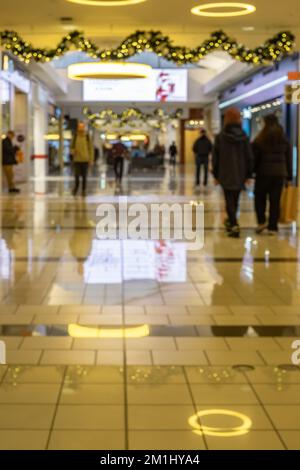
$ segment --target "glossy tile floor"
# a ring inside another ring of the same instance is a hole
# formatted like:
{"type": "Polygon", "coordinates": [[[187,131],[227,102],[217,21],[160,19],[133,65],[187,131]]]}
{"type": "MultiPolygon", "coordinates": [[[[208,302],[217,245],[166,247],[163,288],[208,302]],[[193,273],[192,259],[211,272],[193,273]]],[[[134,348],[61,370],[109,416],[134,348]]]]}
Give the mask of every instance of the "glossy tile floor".
{"type": "Polygon", "coordinates": [[[0,339],[7,343],[7,366],[2,366],[0,372],[0,444],[1,448],[192,449],[294,449],[300,448],[300,369],[291,363],[293,341],[300,339],[300,273],[298,264],[299,234],[296,225],[281,228],[278,237],[256,236],[252,192],[243,194],[241,209],[242,236],[240,240],[227,239],[222,226],[224,216],[222,196],[218,189],[211,187],[206,192],[194,193],[192,171],[188,170],[175,173],[131,175],[119,192],[103,172],[91,179],[87,199],[72,198],[70,177],[33,181],[22,188],[21,196],[1,195],[0,277],[0,339]],[[104,241],[96,240],[97,206],[102,202],[117,203],[120,195],[127,195],[129,202],[186,202],[203,199],[205,206],[205,245],[202,251],[187,251],[183,243],[169,243],[104,241]]]}

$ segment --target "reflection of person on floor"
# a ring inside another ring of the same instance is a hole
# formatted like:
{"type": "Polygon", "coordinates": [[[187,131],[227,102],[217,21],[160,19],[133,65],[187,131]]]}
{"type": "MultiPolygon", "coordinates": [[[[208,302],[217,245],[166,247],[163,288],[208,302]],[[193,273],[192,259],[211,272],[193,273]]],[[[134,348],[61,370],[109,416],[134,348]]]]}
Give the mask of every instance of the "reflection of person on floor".
{"type": "Polygon", "coordinates": [[[128,152],[126,147],[120,140],[115,144],[114,145],[112,150],[112,154],[114,159],[114,170],[117,184],[121,184],[123,176],[124,166],[124,158],[128,157],[128,152]]]}
{"type": "Polygon", "coordinates": [[[280,215],[280,202],[285,180],[292,181],[292,148],[285,135],[276,115],[272,114],[264,117],[265,124],[264,127],[253,143],[253,148],[255,160],[254,170],[256,175],[255,188],[255,206],[258,224],[257,233],[261,233],[268,228],[270,236],[278,231],[278,223],[280,215]],[[266,213],[267,199],[269,199],[270,205],[270,211],[268,224],[266,220],[266,213]]]}
{"type": "Polygon", "coordinates": [[[73,191],[73,195],[76,196],[79,188],[80,183],[80,179],[82,179],[82,196],[85,196],[86,190],[87,177],[89,165],[92,165],[94,161],[94,149],[90,138],[86,130],[84,123],[80,122],[73,142],[71,152],[73,157],[73,161],[75,176],[75,186],[73,191]]]}
{"type": "Polygon", "coordinates": [[[201,167],[204,166],[204,179],[203,183],[206,188],[208,181],[209,157],[211,153],[213,148],[212,143],[207,136],[205,129],[201,129],[200,133],[200,137],[196,140],[193,146],[193,151],[195,155],[196,163],[196,179],[195,184],[197,188],[200,185],[201,167]]]}
{"type": "Polygon", "coordinates": [[[175,142],[174,140],[169,148],[170,164],[174,166],[176,165],[176,158],[178,154],[178,150],[175,142]]]}
{"type": "Polygon", "coordinates": [[[77,266],[78,274],[83,275],[84,271],[84,264],[89,255],[91,251],[93,235],[93,230],[91,230],[91,223],[88,216],[87,208],[86,204],[84,200],[80,201],[77,201],[74,206],[74,230],[70,239],[69,244],[70,251],[72,255],[77,261],[78,265],[77,266]]]}
{"type": "Polygon", "coordinates": [[[225,224],[229,237],[238,238],[240,235],[240,230],[237,218],[240,194],[245,184],[252,177],[253,157],[251,146],[248,138],[241,126],[241,115],[239,110],[235,108],[230,108],[225,112],[224,124],[224,128],[221,133],[217,136],[214,147],[213,158],[213,174],[215,179],[215,183],[222,186],[224,193],[226,205],[227,219],[225,224]]]}
{"type": "Polygon", "coordinates": [[[2,142],[2,161],[3,171],[6,177],[9,193],[18,193],[21,191],[15,187],[14,178],[14,165],[17,165],[16,154],[18,147],[13,145],[13,140],[15,136],[14,132],[10,130],[7,135],[2,142]]]}

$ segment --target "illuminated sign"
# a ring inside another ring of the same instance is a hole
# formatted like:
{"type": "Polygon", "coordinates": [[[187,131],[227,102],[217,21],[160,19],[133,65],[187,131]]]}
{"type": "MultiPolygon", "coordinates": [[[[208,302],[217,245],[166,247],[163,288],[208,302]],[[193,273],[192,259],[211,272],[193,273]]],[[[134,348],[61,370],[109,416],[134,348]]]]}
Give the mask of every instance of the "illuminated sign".
{"type": "Polygon", "coordinates": [[[187,88],[188,79],[187,70],[183,69],[153,69],[147,78],[142,79],[104,80],[100,79],[84,80],[83,85],[83,100],[86,101],[114,102],[119,101],[124,102],[128,101],[141,102],[186,102],[188,97],[187,88]]]}

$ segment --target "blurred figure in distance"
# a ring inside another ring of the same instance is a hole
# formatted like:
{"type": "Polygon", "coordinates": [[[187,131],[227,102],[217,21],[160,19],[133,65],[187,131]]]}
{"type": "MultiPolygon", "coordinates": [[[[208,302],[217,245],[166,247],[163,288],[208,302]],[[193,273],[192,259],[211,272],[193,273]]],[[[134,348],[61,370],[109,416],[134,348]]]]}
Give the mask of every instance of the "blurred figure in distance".
{"type": "Polygon", "coordinates": [[[73,195],[76,196],[80,185],[80,179],[82,179],[82,196],[84,197],[86,194],[86,189],[88,170],[89,166],[93,164],[94,160],[94,149],[89,135],[83,122],[79,122],[78,125],[77,131],[72,144],[71,153],[73,157],[73,161],[75,176],[75,185],[73,191],[73,195]]]}

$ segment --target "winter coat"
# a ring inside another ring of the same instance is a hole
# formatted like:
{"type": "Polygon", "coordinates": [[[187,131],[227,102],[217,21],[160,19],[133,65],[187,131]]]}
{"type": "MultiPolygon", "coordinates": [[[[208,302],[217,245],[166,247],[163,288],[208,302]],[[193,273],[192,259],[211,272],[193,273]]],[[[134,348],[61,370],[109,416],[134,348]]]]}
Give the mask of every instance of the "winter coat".
{"type": "Polygon", "coordinates": [[[246,180],[252,177],[253,167],[253,155],[251,146],[248,137],[239,124],[232,124],[226,126],[224,129],[216,138],[213,155],[213,174],[216,180],[218,180],[223,188],[229,190],[238,190],[242,189],[246,180]]]}
{"type": "Polygon", "coordinates": [[[254,171],[257,177],[264,176],[276,176],[286,178],[291,181],[293,175],[292,170],[292,149],[290,144],[284,136],[281,141],[272,147],[263,141],[254,141],[253,145],[254,161],[254,171]]]}

